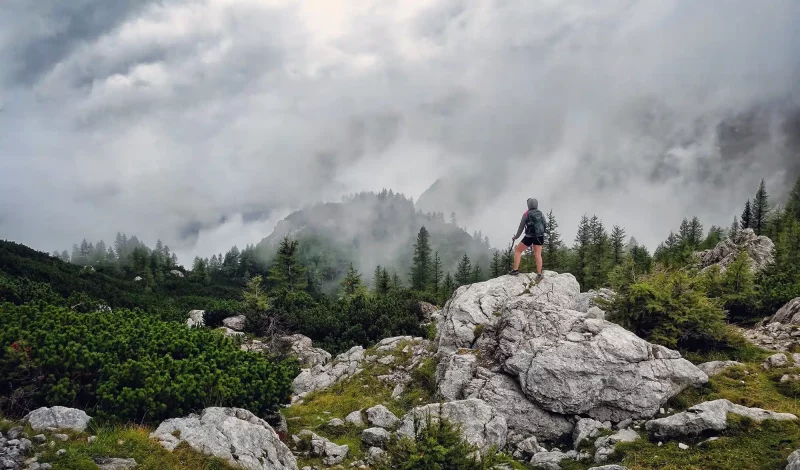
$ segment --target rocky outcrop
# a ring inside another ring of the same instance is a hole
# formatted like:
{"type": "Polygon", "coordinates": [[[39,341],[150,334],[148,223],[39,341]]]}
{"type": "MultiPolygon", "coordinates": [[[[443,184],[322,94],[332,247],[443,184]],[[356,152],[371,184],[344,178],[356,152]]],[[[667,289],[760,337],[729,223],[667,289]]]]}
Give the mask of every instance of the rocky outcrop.
{"type": "Polygon", "coordinates": [[[421,313],[422,313],[422,319],[423,323],[429,322],[433,319],[431,316],[439,311],[439,308],[434,305],[424,301],[420,301],[418,305],[421,313]]]}
{"type": "Polygon", "coordinates": [[[614,293],[611,289],[602,288],[598,290],[590,290],[586,292],[579,293],[575,298],[572,305],[571,304],[570,309],[583,313],[589,313],[590,310],[594,308],[599,308],[595,300],[599,298],[608,301],[612,300],[614,293]]]}
{"type": "Polygon", "coordinates": [[[307,438],[309,445],[309,451],[310,455],[323,458],[323,464],[327,466],[331,466],[339,464],[344,461],[349,452],[349,446],[345,445],[338,445],[332,442],[327,439],[307,430],[303,430],[298,435],[301,442],[307,438]]]}
{"type": "Polygon", "coordinates": [[[573,431],[573,446],[576,450],[584,440],[592,439],[597,437],[601,430],[607,430],[611,429],[611,422],[602,423],[596,420],[589,418],[584,418],[577,422],[573,431]]]}
{"type": "Polygon", "coordinates": [[[365,425],[364,421],[362,417],[362,410],[357,410],[352,412],[345,417],[345,422],[357,427],[364,427],[365,425]]]}
{"type": "Polygon", "coordinates": [[[170,273],[173,276],[179,278],[184,278],[184,273],[179,270],[171,270],[170,273]]]}
{"type": "Polygon", "coordinates": [[[383,448],[389,441],[392,435],[386,429],[378,427],[369,428],[362,431],[361,439],[364,444],[369,447],[379,447],[383,448]]]}
{"type": "Polygon", "coordinates": [[[366,410],[367,418],[368,423],[373,426],[386,429],[394,429],[401,421],[389,410],[383,405],[377,405],[366,410]]]}
{"type": "Polygon", "coordinates": [[[727,418],[729,413],[746,417],[758,422],[768,419],[781,420],[793,420],[797,419],[796,415],[785,413],[778,413],[757,408],[750,408],[736,404],[724,399],[719,399],[696,405],[683,412],[667,417],[653,420],[646,422],[646,429],[654,438],[669,438],[687,436],[696,436],[708,431],[718,432],[727,428],[727,418]]]}
{"type": "Polygon", "coordinates": [[[161,423],[151,436],[159,441],[162,446],[171,451],[175,449],[181,442],[185,442],[198,452],[219,457],[232,465],[251,470],[297,470],[296,459],[288,448],[280,440],[277,434],[268,423],[244,409],[212,407],[204,409],[200,415],[193,414],[185,418],[170,419],[161,423]]]}
{"type": "MultiPolygon", "coordinates": [[[[22,435],[22,427],[17,427],[10,429],[5,437],[0,431],[0,468],[11,470],[27,468],[24,464],[28,457],[32,452],[33,445],[31,441],[22,435]]],[[[36,463],[38,469],[42,470],[42,466],[36,463]]],[[[45,464],[49,470],[51,464],[45,464]]]]}
{"type": "Polygon", "coordinates": [[[706,271],[713,266],[718,266],[721,271],[725,271],[728,266],[733,263],[740,250],[745,250],[749,256],[752,262],[751,266],[757,273],[773,262],[773,253],[774,243],[768,237],[756,235],[752,229],[743,229],[735,237],[726,239],[720,242],[714,248],[696,253],[694,255],[702,271],[706,271]]]}
{"type": "Polygon", "coordinates": [[[245,315],[238,315],[226,318],[222,321],[222,325],[232,330],[239,331],[244,331],[245,327],[246,319],[245,315]]]}
{"type": "Polygon", "coordinates": [[[339,355],[330,363],[324,365],[318,364],[309,369],[302,369],[301,373],[294,379],[293,384],[294,394],[291,400],[294,402],[306,396],[307,394],[317,390],[322,390],[340,381],[350,377],[361,371],[361,366],[364,360],[364,349],[360,346],[355,346],[346,352],[339,355]]]}
{"type": "Polygon", "coordinates": [[[596,450],[594,458],[595,463],[602,463],[608,460],[609,456],[612,454],[617,443],[624,442],[634,442],[640,438],[638,434],[634,431],[629,429],[623,429],[612,435],[598,438],[594,444],[596,450]]]}
{"type": "Polygon", "coordinates": [[[784,470],[800,470],[800,450],[797,450],[790,454],[787,460],[787,465],[784,470]]]}
{"type": "Polygon", "coordinates": [[[186,325],[191,328],[194,327],[201,327],[205,325],[204,318],[205,310],[193,310],[189,312],[187,322],[186,320],[186,325]]]}
{"type": "Polygon", "coordinates": [[[325,366],[330,362],[332,355],[326,351],[320,348],[313,347],[312,340],[304,335],[298,334],[283,336],[279,338],[279,343],[284,351],[297,357],[303,367],[310,368],[317,366],[325,366]]]}
{"type": "Polygon", "coordinates": [[[50,408],[45,407],[39,408],[31,412],[23,418],[23,422],[29,424],[34,431],[41,431],[70,430],[78,432],[84,432],[92,418],[87,415],[84,411],[76,409],[59,406],[55,406],[50,408]]]}
{"type": "Polygon", "coordinates": [[[94,461],[100,470],[134,470],[138,465],[135,459],[131,458],[95,458],[94,461]]]}
{"type": "Polygon", "coordinates": [[[767,358],[761,366],[766,370],[788,366],[789,362],[788,357],[783,353],[777,353],[767,358]]]}
{"type": "Polygon", "coordinates": [[[736,361],[728,360],[726,361],[713,361],[700,364],[697,367],[700,369],[710,377],[717,375],[732,367],[744,365],[741,363],[736,361]]]}
{"type": "Polygon", "coordinates": [[[800,297],[797,297],[789,302],[776,312],[774,316],[771,318],[770,323],[776,323],[796,325],[800,325],[800,297]]]}
{"type": "Polygon", "coordinates": [[[766,349],[785,352],[795,350],[800,344],[800,329],[797,325],[789,323],[772,322],[768,323],[764,322],[757,325],[753,329],[745,328],[739,329],[744,337],[753,344],[766,349]]]}
{"type": "MultiPolygon", "coordinates": [[[[479,368],[510,377],[519,387],[519,398],[548,418],[559,414],[564,421],[577,414],[600,420],[617,422],[630,418],[651,418],[667,400],[687,387],[706,383],[708,376],[673,350],[648,343],[620,326],[573,309],[579,303],[585,307],[578,284],[573,275],[547,272],[542,282],[534,286],[529,275],[507,276],[459,288],[442,312],[443,318],[438,324],[438,351],[437,386],[443,398],[452,400],[474,395],[480,387],[467,380],[471,372],[473,379],[486,381],[487,374],[478,375],[479,368]],[[453,357],[467,353],[481,358],[472,368],[473,359],[453,357]]],[[[560,421],[563,431],[572,431],[560,421]]],[[[512,422],[511,412],[504,418],[512,422]]]]}

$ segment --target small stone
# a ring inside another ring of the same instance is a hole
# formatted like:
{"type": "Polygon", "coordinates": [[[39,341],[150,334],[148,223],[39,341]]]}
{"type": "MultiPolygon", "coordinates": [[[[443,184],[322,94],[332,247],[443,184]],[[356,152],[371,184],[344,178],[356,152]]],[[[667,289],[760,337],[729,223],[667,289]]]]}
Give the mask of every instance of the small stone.
{"type": "Polygon", "coordinates": [[[661,415],[666,414],[665,409],[663,407],[659,409],[661,415]]]}
{"type": "Polygon", "coordinates": [[[344,421],[338,418],[334,418],[327,423],[328,426],[333,427],[341,427],[345,425],[344,421]]]}
{"type": "Polygon", "coordinates": [[[9,440],[13,440],[18,438],[22,432],[23,428],[18,426],[10,429],[7,433],[7,437],[9,440]]]}
{"type": "Polygon", "coordinates": [[[624,420],[619,422],[615,427],[619,430],[629,428],[633,422],[634,421],[630,418],[624,420]]]}
{"type": "Polygon", "coordinates": [[[32,446],[32,442],[25,438],[21,438],[23,439],[20,439],[19,447],[22,452],[27,452],[32,446]]]}
{"type": "Polygon", "coordinates": [[[47,440],[46,436],[43,434],[39,434],[33,437],[33,441],[37,443],[38,444],[42,444],[46,442],[47,440]]]}
{"type": "Polygon", "coordinates": [[[12,439],[7,442],[7,446],[11,446],[14,447],[19,446],[20,442],[18,439],[12,439]]]}
{"type": "Polygon", "coordinates": [[[137,463],[135,459],[129,458],[98,458],[94,459],[100,470],[131,470],[137,467],[137,463]]]}
{"type": "Polygon", "coordinates": [[[37,457],[33,457],[24,461],[24,464],[27,465],[32,465],[30,464],[35,463],[39,460],[38,459],[37,457]]]}
{"type": "Polygon", "coordinates": [[[92,444],[97,440],[97,436],[90,436],[87,438],[87,442],[90,444],[92,444]]]}
{"type": "Polygon", "coordinates": [[[38,463],[33,463],[27,467],[26,470],[41,470],[41,465],[38,463]]]}
{"type": "Polygon", "coordinates": [[[377,427],[365,429],[362,433],[362,442],[369,447],[384,447],[389,441],[391,437],[390,433],[387,430],[377,427]]]}
{"type": "Polygon", "coordinates": [[[362,414],[361,410],[357,410],[352,412],[346,416],[345,421],[357,427],[362,427],[365,425],[362,418],[362,414]]]}
{"type": "Polygon", "coordinates": [[[65,434],[53,434],[53,438],[57,440],[63,441],[67,441],[69,440],[69,436],[65,434]]]}
{"type": "Polygon", "coordinates": [[[681,450],[688,450],[689,448],[689,446],[683,443],[679,443],[678,446],[681,450]]]}
{"type": "Polygon", "coordinates": [[[659,447],[663,446],[663,442],[661,441],[659,441],[657,445],[659,446],[657,447],[659,447]]]}
{"type": "Polygon", "coordinates": [[[50,470],[52,469],[52,465],[48,463],[44,463],[40,465],[40,469],[38,470],[50,470]]]}
{"type": "Polygon", "coordinates": [[[65,449],[59,449],[56,453],[57,456],[62,456],[67,453],[65,449]]]}

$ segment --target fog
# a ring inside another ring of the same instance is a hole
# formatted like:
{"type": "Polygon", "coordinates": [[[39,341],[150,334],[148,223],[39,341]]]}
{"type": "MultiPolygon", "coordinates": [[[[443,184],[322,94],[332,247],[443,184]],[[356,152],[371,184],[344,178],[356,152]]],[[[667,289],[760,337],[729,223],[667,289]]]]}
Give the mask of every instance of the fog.
{"type": "Polygon", "coordinates": [[[0,236],[46,251],[62,250],[83,238],[112,240],[119,230],[152,244],[159,237],[180,255],[181,263],[261,240],[285,214],[316,202],[339,200],[343,194],[388,188],[419,199],[425,210],[457,211],[460,224],[489,235],[493,246],[506,247],[529,197],[537,197],[545,211],[554,210],[566,240],[571,241],[581,214],[598,214],[608,226],[617,223],[652,249],[686,216],[698,216],[705,225],[728,225],[764,178],[777,202],[800,169],[800,31],[800,3],[794,0],[657,1],[444,0],[404,1],[175,0],[169,1],[86,0],[3,0],[0,9],[0,236]],[[425,192],[439,178],[438,189],[425,192]]]}

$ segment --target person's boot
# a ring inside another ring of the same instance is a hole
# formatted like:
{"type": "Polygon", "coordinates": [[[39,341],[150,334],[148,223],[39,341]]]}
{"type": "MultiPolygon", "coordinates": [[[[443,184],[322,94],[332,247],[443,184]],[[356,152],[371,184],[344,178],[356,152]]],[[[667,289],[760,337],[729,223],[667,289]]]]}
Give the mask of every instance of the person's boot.
{"type": "Polygon", "coordinates": [[[519,270],[517,269],[516,269],[508,272],[509,275],[515,276],[519,274],[519,270]]]}
{"type": "Polygon", "coordinates": [[[542,281],[544,277],[542,273],[537,273],[536,277],[534,282],[537,284],[542,281]]]}

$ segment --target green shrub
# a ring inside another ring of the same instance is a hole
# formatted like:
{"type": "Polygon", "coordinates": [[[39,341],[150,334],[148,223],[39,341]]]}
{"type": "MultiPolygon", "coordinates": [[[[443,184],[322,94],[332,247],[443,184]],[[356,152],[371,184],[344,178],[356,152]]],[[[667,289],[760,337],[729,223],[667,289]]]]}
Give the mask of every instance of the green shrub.
{"type": "Polygon", "coordinates": [[[400,438],[394,438],[387,447],[386,458],[374,467],[378,470],[426,470],[430,469],[441,470],[485,470],[499,468],[508,468],[502,465],[511,465],[512,459],[491,449],[477,460],[478,448],[464,441],[459,428],[446,420],[433,419],[427,417],[423,420],[416,420],[414,425],[416,439],[400,438]]]}
{"type": "Polygon", "coordinates": [[[257,355],[240,351],[232,341],[207,329],[190,329],[180,324],[163,321],[142,313],[120,310],[110,313],[79,313],[64,307],[24,305],[17,306],[7,303],[0,306],[0,382],[0,405],[9,413],[15,413],[14,404],[23,401],[29,407],[61,405],[95,409],[99,416],[140,422],[155,421],[186,414],[212,405],[242,407],[261,415],[274,412],[280,404],[288,401],[291,391],[291,382],[297,371],[296,363],[269,360],[257,355]]]}
{"type": "Polygon", "coordinates": [[[693,351],[702,351],[728,348],[733,339],[730,332],[726,327],[724,312],[718,302],[707,297],[701,283],[684,271],[663,271],[657,271],[622,290],[609,302],[598,301],[609,311],[609,319],[632,331],[639,336],[652,342],[672,348],[677,348],[693,351]]]}

